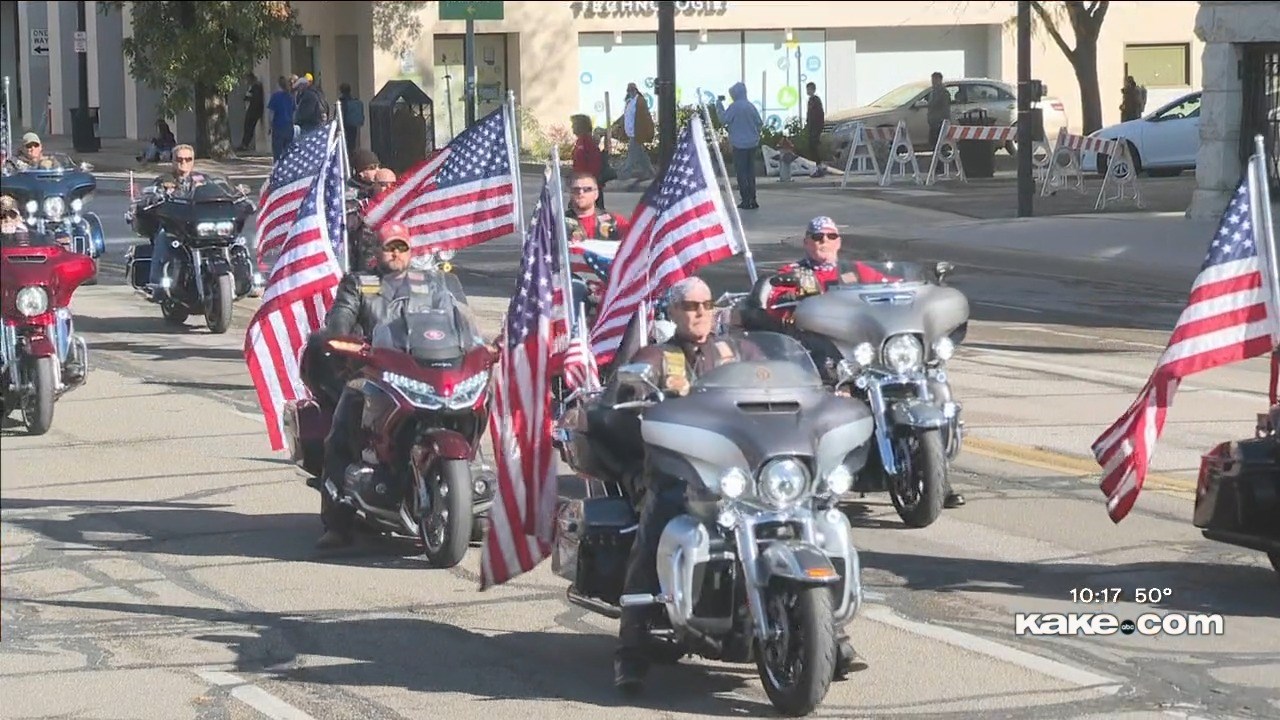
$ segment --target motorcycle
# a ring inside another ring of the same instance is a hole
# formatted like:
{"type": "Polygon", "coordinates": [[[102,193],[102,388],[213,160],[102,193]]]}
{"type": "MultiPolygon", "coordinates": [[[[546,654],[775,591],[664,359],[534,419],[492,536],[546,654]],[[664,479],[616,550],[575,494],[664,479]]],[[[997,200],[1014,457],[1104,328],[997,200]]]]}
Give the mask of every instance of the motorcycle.
{"type": "Polygon", "coordinates": [[[264,278],[254,268],[243,232],[246,222],[257,211],[244,186],[232,186],[225,178],[207,175],[204,183],[184,183],[168,193],[156,188],[147,188],[125,216],[136,234],[153,241],[133,246],[126,254],[126,278],[134,290],[160,305],[163,318],[174,324],[183,324],[192,313],[203,315],[210,331],[216,334],[225,333],[231,324],[234,302],[264,287],[264,278]],[[159,288],[152,292],[149,281],[154,242],[168,242],[172,249],[165,264],[159,288]]]}
{"type": "Polygon", "coordinates": [[[837,654],[837,628],[852,620],[862,603],[861,568],[848,519],[835,506],[869,455],[874,422],[865,402],[828,393],[806,348],[785,334],[761,332],[728,337],[757,352],[701,375],[683,398],[663,395],[647,365],[623,363],[607,389],[578,395],[557,429],[563,460],[588,482],[586,498],[560,498],[555,525],[553,572],[569,582],[567,601],[598,614],[618,619],[622,607],[660,605],[665,611],[651,630],[657,656],[677,659],[688,652],[729,663],[754,663],[772,704],[787,715],[806,715],[822,702],[833,679],[837,654]],[[686,482],[686,510],[663,529],[656,560],[661,592],[655,595],[623,595],[624,576],[642,501],[633,476],[647,461],[655,472],[686,482]]]}
{"type": "MultiPolygon", "coordinates": [[[[105,252],[105,234],[102,222],[96,213],[85,210],[96,189],[96,179],[91,173],[93,166],[88,163],[77,163],[64,153],[44,153],[40,167],[14,172],[7,164],[0,182],[0,192],[13,198],[25,214],[25,225],[35,231],[52,234],[59,231],[70,238],[72,250],[96,260],[105,252]]],[[[96,265],[95,272],[85,284],[96,283],[96,265]]]]}
{"type": "Polygon", "coordinates": [[[87,256],[66,250],[51,238],[33,229],[22,236],[6,236],[0,251],[0,317],[3,339],[0,343],[0,406],[6,419],[13,408],[21,408],[25,424],[32,435],[42,435],[51,428],[56,399],[85,383],[88,369],[87,344],[73,333],[69,305],[75,289],[95,275],[97,265],[87,256]]]}
{"type": "Polygon", "coordinates": [[[455,276],[438,270],[415,270],[411,294],[392,303],[386,319],[374,330],[372,343],[354,337],[315,337],[302,357],[300,375],[313,397],[289,402],[284,411],[284,432],[292,461],[308,479],[308,484],[337,502],[354,508],[367,524],[383,532],[418,538],[431,565],[446,569],[462,561],[470,542],[479,539],[496,490],[497,475],[484,464],[477,473],[472,468],[488,423],[491,357],[455,276]],[[352,377],[364,379],[365,404],[362,423],[361,459],[347,467],[342,490],[323,478],[325,442],[343,386],[352,377]]]}
{"type": "MultiPolygon", "coordinates": [[[[960,452],[963,430],[962,405],[954,400],[945,367],[968,331],[969,307],[966,295],[944,283],[953,266],[945,261],[936,265],[931,279],[921,264],[905,262],[864,263],[894,280],[884,283],[832,284],[825,292],[778,305],[795,309],[788,331],[808,347],[832,392],[849,394],[868,403],[875,419],[876,442],[871,459],[850,490],[857,493],[888,491],[896,511],[906,525],[917,528],[930,526],[941,515],[949,465],[960,452]]],[[[762,278],[744,302],[746,327],[769,326],[760,311],[773,285],[795,285],[795,277],[762,278]]]]}

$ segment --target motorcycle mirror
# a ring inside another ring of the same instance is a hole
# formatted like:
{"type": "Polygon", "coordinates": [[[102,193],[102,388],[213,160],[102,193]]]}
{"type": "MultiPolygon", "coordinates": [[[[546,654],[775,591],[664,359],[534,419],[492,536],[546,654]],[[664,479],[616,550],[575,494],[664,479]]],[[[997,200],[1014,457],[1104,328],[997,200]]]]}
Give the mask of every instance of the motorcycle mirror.
{"type": "Polygon", "coordinates": [[[452,249],[445,249],[437,252],[436,255],[439,260],[446,263],[452,260],[456,255],[456,250],[452,249]]]}
{"type": "Polygon", "coordinates": [[[947,274],[949,274],[954,270],[954,266],[952,263],[945,261],[939,261],[935,267],[935,272],[940,282],[947,274]]]}
{"type": "Polygon", "coordinates": [[[617,378],[624,383],[636,385],[645,385],[654,386],[652,367],[643,363],[632,363],[620,367],[617,371],[617,378]]]}
{"type": "Polygon", "coordinates": [[[236,186],[236,190],[243,195],[249,195],[250,189],[247,185],[243,184],[239,184],[236,186]]]}
{"type": "Polygon", "coordinates": [[[90,163],[86,162],[81,162],[79,167],[82,172],[92,172],[95,166],[90,163]]]}
{"type": "Polygon", "coordinates": [[[430,270],[434,268],[435,264],[430,254],[421,254],[412,257],[409,264],[411,269],[422,271],[430,270]]]}

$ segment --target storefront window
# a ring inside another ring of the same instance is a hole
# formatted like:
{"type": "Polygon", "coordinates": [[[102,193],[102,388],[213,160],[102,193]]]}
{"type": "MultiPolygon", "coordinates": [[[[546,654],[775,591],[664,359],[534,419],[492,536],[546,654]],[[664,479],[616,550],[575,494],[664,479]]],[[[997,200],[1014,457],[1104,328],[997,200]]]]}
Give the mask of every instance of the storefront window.
{"type": "MultiPolygon", "coordinates": [[[[434,48],[437,61],[433,67],[435,92],[433,93],[437,147],[442,147],[465,128],[465,91],[464,38],[460,36],[435,36],[434,48]]],[[[479,120],[501,106],[506,101],[507,83],[507,57],[506,34],[477,34],[475,40],[476,82],[477,103],[475,117],[479,120]]]]}
{"type": "Polygon", "coordinates": [[[770,31],[748,31],[743,33],[745,41],[745,61],[743,74],[750,99],[761,111],[767,125],[781,131],[789,119],[798,118],[802,123],[806,104],[804,87],[807,82],[815,82],[820,97],[826,92],[825,71],[826,60],[825,45],[825,30],[793,30],[793,41],[787,42],[785,30],[770,31]],[[800,55],[797,61],[797,49],[800,55]]]}

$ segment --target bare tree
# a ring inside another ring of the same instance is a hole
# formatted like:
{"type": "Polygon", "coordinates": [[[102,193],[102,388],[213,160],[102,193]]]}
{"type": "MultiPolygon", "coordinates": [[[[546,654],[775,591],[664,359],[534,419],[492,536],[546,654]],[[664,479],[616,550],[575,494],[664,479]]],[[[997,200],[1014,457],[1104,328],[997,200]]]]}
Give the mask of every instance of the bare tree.
{"type": "Polygon", "coordinates": [[[1083,134],[1088,134],[1102,127],[1102,110],[1098,71],[1098,37],[1110,3],[1104,0],[1090,2],[1071,1],[1065,2],[1029,2],[1040,26],[1047,32],[1073,66],[1080,92],[1083,134]],[[1071,28],[1075,41],[1075,48],[1069,46],[1062,31],[1067,25],[1071,28]]]}

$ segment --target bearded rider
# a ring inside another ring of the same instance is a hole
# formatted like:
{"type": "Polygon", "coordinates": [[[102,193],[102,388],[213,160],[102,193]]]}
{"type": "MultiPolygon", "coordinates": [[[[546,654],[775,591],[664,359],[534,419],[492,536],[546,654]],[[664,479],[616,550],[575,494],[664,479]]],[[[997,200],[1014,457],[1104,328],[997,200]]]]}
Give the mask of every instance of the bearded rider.
{"type": "MultiPolygon", "coordinates": [[[[596,204],[599,193],[599,186],[596,177],[589,173],[576,172],[571,175],[569,184],[570,206],[566,212],[567,236],[572,253],[573,246],[587,240],[621,241],[630,226],[628,219],[599,208],[596,204]]],[[[599,301],[603,292],[604,277],[596,277],[583,282],[573,282],[573,300],[576,306],[582,306],[592,296],[599,301]]]]}

